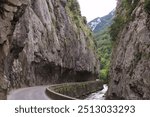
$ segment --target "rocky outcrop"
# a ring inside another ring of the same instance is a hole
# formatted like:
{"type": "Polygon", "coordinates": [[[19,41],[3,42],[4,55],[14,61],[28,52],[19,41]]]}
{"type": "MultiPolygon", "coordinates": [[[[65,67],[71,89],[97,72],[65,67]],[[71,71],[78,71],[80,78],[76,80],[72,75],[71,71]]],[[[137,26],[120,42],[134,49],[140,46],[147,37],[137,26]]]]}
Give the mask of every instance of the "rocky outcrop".
{"type": "MultiPolygon", "coordinates": [[[[125,24],[120,32],[119,32],[117,40],[113,51],[112,62],[110,73],[110,78],[109,89],[107,93],[107,99],[150,99],[150,26],[150,15],[144,8],[145,0],[131,0],[132,4],[134,4],[134,2],[137,2],[131,14],[130,15],[131,19],[125,24]]],[[[123,1],[118,1],[117,13],[122,15],[122,16],[126,15],[126,11],[121,9],[124,9],[122,5],[123,1]]]]}
{"type": "Polygon", "coordinates": [[[4,93],[8,88],[8,84],[10,88],[15,88],[56,83],[76,81],[84,81],[91,80],[96,78],[99,70],[99,63],[96,57],[94,46],[90,30],[87,27],[80,13],[79,6],[76,0],[1,0],[0,3],[0,85],[0,99],[6,98],[4,93]]]}

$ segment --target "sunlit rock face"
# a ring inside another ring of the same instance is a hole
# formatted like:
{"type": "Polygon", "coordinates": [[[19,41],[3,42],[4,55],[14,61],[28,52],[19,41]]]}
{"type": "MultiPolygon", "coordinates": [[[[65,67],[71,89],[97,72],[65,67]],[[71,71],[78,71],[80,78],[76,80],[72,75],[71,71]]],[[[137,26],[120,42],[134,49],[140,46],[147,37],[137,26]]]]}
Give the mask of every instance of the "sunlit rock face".
{"type": "Polygon", "coordinates": [[[98,75],[99,69],[99,62],[96,56],[93,39],[91,35],[90,31],[84,22],[79,10],[77,0],[1,0],[0,3],[0,85],[0,99],[6,99],[6,93],[9,87],[10,89],[15,88],[56,83],[78,81],[84,81],[96,79],[98,75]]]}
{"type": "MultiPolygon", "coordinates": [[[[111,69],[110,70],[110,79],[109,88],[107,94],[107,99],[150,99],[150,17],[149,13],[145,11],[144,4],[145,4],[143,0],[139,0],[137,4],[133,10],[131,14],[132,20],[131,20],[125,25],[124,26],[121,31],[118,35],[118,38],[115,45],[113,52],[111,69]]],[[[121,10],[124,8],[121,6],[122,1],[119,1],[117,9],[117,13],[122,15],[123,16],[124,16],[125,10],[121,10]]],[[[132,1],[132,5],[134,1],[132,1]]]]}

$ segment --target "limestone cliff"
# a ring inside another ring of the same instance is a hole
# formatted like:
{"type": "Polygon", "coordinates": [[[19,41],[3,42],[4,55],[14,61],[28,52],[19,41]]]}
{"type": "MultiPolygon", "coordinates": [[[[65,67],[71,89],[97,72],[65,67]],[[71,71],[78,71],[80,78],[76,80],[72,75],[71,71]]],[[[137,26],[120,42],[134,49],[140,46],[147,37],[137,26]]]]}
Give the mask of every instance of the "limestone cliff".
{"type": "Polygon", "coordinates": [[[112,62],[110,73],[110,78],[109,89],[107,93],[107,99],[150,99],[150,13],[149,4],[150,6],[150,1],[148,0],[119,0],[118,3],[116,17],[120,17],[118,16],[121,15],[120,23],[122,27],[118,27],[120,31],[118,32],[117,37],[113,51],[112,62]]]}
{"type": "Polygon", "coordinates": [[[29,86],[42,85],[56,83],[76,81],[83,81],[95,79],[97,77],[99,69],[99,63],[96,56],[93,39],[90,31],[87,27],[85,18],[81,16],[78,3],[76,0],[1,0],[0,3],[0,99],[5,99],[8,87],[13,88],[25,87],[29,86]]]}

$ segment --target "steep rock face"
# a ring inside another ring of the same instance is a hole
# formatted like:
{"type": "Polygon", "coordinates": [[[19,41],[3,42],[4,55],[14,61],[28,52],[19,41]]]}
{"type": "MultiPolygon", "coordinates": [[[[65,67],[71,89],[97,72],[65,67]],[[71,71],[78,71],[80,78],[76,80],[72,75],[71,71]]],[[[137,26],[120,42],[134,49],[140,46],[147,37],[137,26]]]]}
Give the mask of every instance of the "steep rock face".
{"type": "MultiPolygon", "coordinates": [[[[107,99],[150,99],[150,26],[150,16],[146,11],[145,13],[144,4],[144,0],[139,0],[139,1],[133,10],[131,15],[133,19],[129,21],[124,27],[118,35],[118,39],[115,46],[113,51],[112,62],[110,73],[110,78],[109,89],[107,93],[107,99]]],[[[118,3],[117,12],[122,15],[126,13],[125,12],[122,8],[122,3],[120,0],[118,3]]],[[[132,0],[132,4],[134,2],[136,2],[132,0]]]]}
{"type": "Polygon", "coordinates": [[[0,85],[0,98],[5,99],[6,94],[8,87],[12,88],[16,88],[29,86],[42,85],[56,83],[76,81],[83,81],[95,79],[97,77],[99,69],[99,63],[96,57],[94,50],[94,43],[92,39],[91,34],[89,30],[84,23],[84,22],[78,8],[75,8],[79,5],[76,0],[2,0],[0,3],[0,85]],[[77,20],[73,17],[76,12],[79,14],[75,14],[77,20]]]}

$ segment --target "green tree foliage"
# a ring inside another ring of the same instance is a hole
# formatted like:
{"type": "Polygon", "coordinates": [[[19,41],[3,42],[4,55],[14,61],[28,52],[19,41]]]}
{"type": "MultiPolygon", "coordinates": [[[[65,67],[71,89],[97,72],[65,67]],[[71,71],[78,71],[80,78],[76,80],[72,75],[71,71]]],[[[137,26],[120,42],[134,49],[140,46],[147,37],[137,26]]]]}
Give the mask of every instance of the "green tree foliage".
{"type": "Polygon", "coordinates": [[[110,37],[109,30],[110,29],[106,28],[105,29],[99,32],[94,34],[95,39],[97,43],[97,52],[99,56],[99,58],[101,62],[100,77],[100,79],[104,81],[106,84],[108,81],[108,75],[110,66],[110,62],[112,47],[112,42],[110,37]]]}
{"type": "Polygon", "coordinates": [[[122,8],[125,9],[126,15],[125,13],[126,19],[126,21],[128,21],[132,19],[134,17],[131,17],[132,12],[136,7],[140,0],[123,0],[122,3],[122,8]]]}
{"type": "Polygon", "coordinates": [[[79,16],[77,15],[81,16],[80,6],[77,0],[68,0],[68,4],[69,8],[74,14],[74,15],[79,16]]]}
{"type": "MultiPolygon", "coordinates": [[[[100,79],[101,79],[106,82],[108,82],[108,75],[110,66],[110,62],[112,47],[112,43],[113,43],[118,39],[118,35],[122,30],[123,28],[126,24],[134,19],[134,15],[132,15],[133,10],[135,9],[138,4],[140,0],[122,0],[121,3],[121,5],[116,14],[115,19],[114,17],[113,24],[109,27],[111,28],[104,28],[106,29],[102,31],[95,34],[94,34],[97,44],[97,52],[99,56],[101,62],[100,79]]],[[[146,0],[145,3],[145,9],[149,14],[150,12],[150,0],[146,0]]]]}
{"type": "Polygon", "coordinates": [[[125,22],[124,18],[120,15],[119,15],[116,17],[115,18],[112,25],[111,24],[110,31],[110,36],[112,37],[112,41],[116,41],[116,39],[118,35],[118,34],[122,28],[124,26],[125,22]]]}
{"type": "Polygon", "coordinates": [[[145,0],[145,2],[144,7],[146,12],[150,14],[150,0],[145,0]]]}
{"type": "Polygon", "coordinates": [[[90,49],[95,50],[95,44],[93,40],[94,40],[93,37],[92,33],[90,29],[87,25],[86,17],[81,16],[80,6],[77,0],[67,0],[67,4],[65,8],[66,8],[67,13],[72,20],[73,25],[75,23],[77,27],[77,31],[80,32],[80,30],[82,30],[88,38],[87,37],[88,47],[90,49]]]}
{"type": "Polygon", "coordinates": [[[138,4],[140,0],[122,0],[121,6],[120,9],[121,13],[117,13],[115,18],[114,19],[113,23],[110,28],[110,35],[113,41],[117,41],[116,40],[118,37],[119,32],[122,30],[125,25],[126,24],[130,21],[134,19],[134,16],[131,15],[133,11],[136,7],[138,4]]]}

